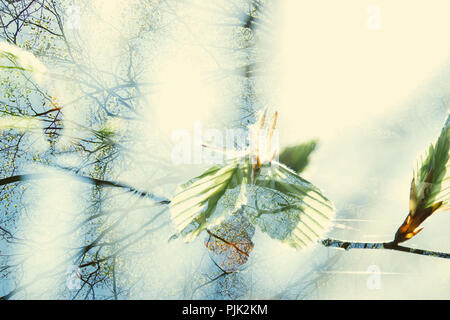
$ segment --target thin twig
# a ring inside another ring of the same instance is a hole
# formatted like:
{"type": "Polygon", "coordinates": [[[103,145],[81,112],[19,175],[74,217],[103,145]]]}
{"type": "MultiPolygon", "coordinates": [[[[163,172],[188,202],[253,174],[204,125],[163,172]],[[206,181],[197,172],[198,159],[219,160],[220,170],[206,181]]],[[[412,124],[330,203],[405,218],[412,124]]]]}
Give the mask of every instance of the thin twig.
{"type": "MultiPolygon", "coordinates": [[[[165,198],[159,197],[149,192],[145,191],[141,191],[131,186],[122,183],[111,181],[98,179],[86,176],[76,175],[72,175],[76,178],[83,182],[89,183],[97,186],[112,187],[116,187],[125,189],[130,192],[134,193],[142,197],[146,197],[150,198],[155,201],[155,203],[162,205],[169,204],[170,200],[165,198]]],[[[42,179],[47,176],[44,174],[24,174],[20,175],[17,175],[2,179],[0,179],[0,186],[27,180],[31,180],[42,179]]]]}
{"type": "Polygon", "coordinates": [[[332,247],[339,248],[347,250],[354,249],[383,249],[392,250],[410,253],[441,258],[450,259],[450,253],[439,252],[427,250],[412,248],[398,245],[392,241],[390,242],[378,242],[374,243],[366,242],[355,242],[338,240],[327,238],[329,239],[322,240],[322,244],[327,247],[332,247]]]}

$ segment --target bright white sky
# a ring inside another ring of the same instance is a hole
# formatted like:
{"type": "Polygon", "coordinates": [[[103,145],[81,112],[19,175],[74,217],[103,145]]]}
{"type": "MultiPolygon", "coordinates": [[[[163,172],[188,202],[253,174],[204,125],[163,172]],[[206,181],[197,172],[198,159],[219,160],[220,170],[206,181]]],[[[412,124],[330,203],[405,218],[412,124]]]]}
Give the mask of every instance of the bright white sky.
{"type": "MultiPolygon", "coordinates": [[[[450,27],[448,16],[450,9],[450,2],[445,0],[429,1],[400,0],[388,1],[343,0],[339,1],[308,1],[288,0],[282,2],[284,6],[281,13],[280,47],[275,50],[280,68],[280,82],[279,103],[274,107],[280,110],[280,127],[284,131],[293,131],[300,137],[312,137],[329,138],[339,129],[369,124],[374,118],[386,116],[397,109],[415,93],[421,90],[430,80],[449,60],[450,44],[447,40],[450,27]],[[370,12],[369,6],[378,7],[380,20],[379,29],[369,29],[368,26],[377,16],[370,12]]],[[[288,142],[295,142],[293,137],[287,137],[288,142]]]]}

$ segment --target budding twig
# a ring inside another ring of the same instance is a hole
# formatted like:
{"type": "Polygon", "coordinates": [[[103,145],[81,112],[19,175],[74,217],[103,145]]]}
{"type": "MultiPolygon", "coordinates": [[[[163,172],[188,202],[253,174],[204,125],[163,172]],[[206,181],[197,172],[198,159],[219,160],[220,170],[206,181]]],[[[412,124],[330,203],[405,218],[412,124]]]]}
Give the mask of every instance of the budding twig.
{"type": "Polygon", "coordinates": [[[378,242],[373,243],[367,242],[354,242],[338,240],[327,238],[329,239],[322,240],[322,244],[327,247],[332,247],[339,248],[347,250],[354,249],[383,249],[399,251],[416,254],[435,257],[447,259],[450,259],[450,253],[446,253],[434,251],[412,248],[399,245],[393,242],[378,242]]]}

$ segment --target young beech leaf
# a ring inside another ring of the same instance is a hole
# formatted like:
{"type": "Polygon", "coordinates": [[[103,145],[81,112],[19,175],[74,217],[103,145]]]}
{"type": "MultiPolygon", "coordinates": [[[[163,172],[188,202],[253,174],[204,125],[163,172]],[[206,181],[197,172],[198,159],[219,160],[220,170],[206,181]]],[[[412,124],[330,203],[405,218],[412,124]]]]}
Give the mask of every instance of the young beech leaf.
{"type": "Polygon", "coordinates": [[[297,173],[301,173],[307,167],[311,153],[315,150],[317,143],[315,140],[311,140],[311,141],[293,146],[287,147],[282,150],[279,155],[279,162],[284,164],[290,168],[297,173]]]}
{"type": "MultiPolygon", "coordinates": [[[[273,135],[277,120],[277,113],[274,114],[270,122],[266,123],[267,109],[261,115],[259,120],[250,129],[251,143],[249,148],[242,157],[228,162],[224,165],[214,166],[201,175],[180,186],[170,205],[172,219],[177,229],[177,234],[170,238],[182,236],[186,242],[193,240],[205,229],[210,230],[223,222],[228,221],[230,212],[238,212],[254,226],[259,228],[271,237],[288,243],[297,248],[302,248],[318,241],[330,225],[330,221],[334,214],[334,208],[330,201],[323,195],[319,189],[282,164],[273,160],[277,149],[272,142],[273,135]]],[[[229,234],[230,239],[229,244],[234,241],[233,234],[229,234]]],[[[304,156],[302,156],[302,168],[305,164],[304,156]]],[[[214,245],[215,250],[223,247],[214,245]]],[[[297,153],[293,160],[299,160],[297,153]]],[[[218,232],[224,228],[214,229],[218,232]]],[[[298,166],[297,170],[303,169],[298,166]]]]}
{"type": "Polygon", "coordinates": [[[410,190],[410,200],[409,213],[405,220],[396,233],[394,242],[398,243],[403,242],[413,237],[421,231],[420,225],[435,212],[448,210],[450,197],[449,192],[449,172],[448,168],[449,164],[450,136],[450,115],[447,120],[436,143],[430,145],[427,153],[420,160],[420,165],[414,173],[410,190]]]}
{"type": "Polygon", "coordinates": [[[213,166],[201,175],[180,186],[170,204],[171,217],[180,235],[188,242],[196,238],[200,232],[218,224],[224,219],[223,215],[216,211],[217,204],[226,191],[244,183],[248,183],[252,167],[249,161],[241,161],[234,160],[223,166],[213,166]]]}
{"type": "Polygon", "coordinates": [[[223,198],[227,198],[227,204],[232,196],[236,207],[241,206],[245,209],[240,213],[248,217],[249,221],[271,237],[287,243],[297,248],[302,248],[314,243],[319,240],[330,225],[334,212],[333,204],[323,195],[319,189],[282,164],[274,161],[264,164],[252,174],[252,165],[249,159],[233,162],[221,167],[217,166],[211,168],[203,174],[180,187],[171,204],[171,215],[179,234],[187,241],[191,241],[202,231],[218,225],[226,219],[226,211],[222,206],[218,206],[218,202],[223,198]]]}
{"type": "Polygon", "coordinates": [[[248,209],[254,206],[255,210],[246,210],[252,222],[271,237],[282,241],[296,248],[303,248],[317,242],[329,228],[335,211],[333,205],[322,193],[319,189],[282,164],[273,161],[272,164],[264,166],[254,182],[252,197],[248,197],[248,209]]]}

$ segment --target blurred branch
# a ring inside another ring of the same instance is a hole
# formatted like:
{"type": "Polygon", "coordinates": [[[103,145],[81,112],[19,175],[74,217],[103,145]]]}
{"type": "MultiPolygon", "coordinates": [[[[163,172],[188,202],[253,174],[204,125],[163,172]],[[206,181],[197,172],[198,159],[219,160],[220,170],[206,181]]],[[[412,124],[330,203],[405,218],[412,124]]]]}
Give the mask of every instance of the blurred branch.
{"type": "MultiPolygon", "coordinates": [[[[150,192],[137,190],[137,189],[133,187],[126,184],[121,183],[112,181],[93,178],[86,176],[76,175],[72,175],[76,178],[83,182],[89,183],[97,186],[112,187],[122,188],[128,191],[136,194],[142,197],[147,197],[152,199],[158,204],[163,205],[171,203],[168,199],[156,196],[150,192]]],[[[24,174],[20,175],[17,175],[2,179],[0,179],[0,186],[21,181],[41,179],[45,178],[47,176],[44,174],[24,174]]]]}

